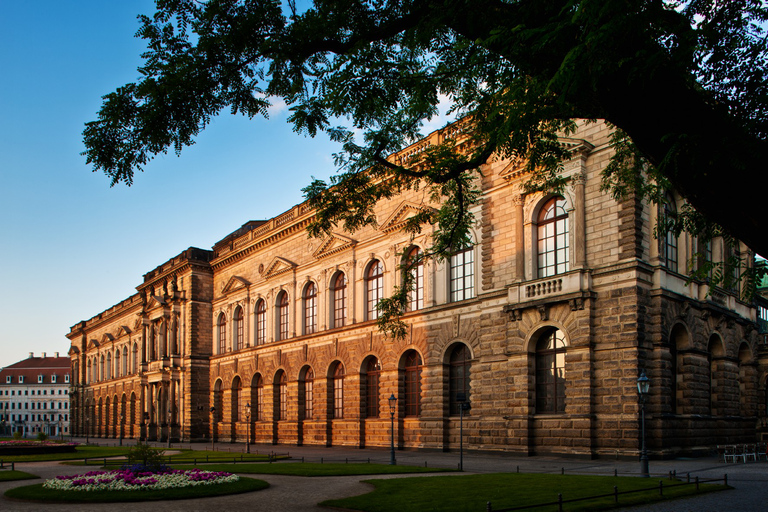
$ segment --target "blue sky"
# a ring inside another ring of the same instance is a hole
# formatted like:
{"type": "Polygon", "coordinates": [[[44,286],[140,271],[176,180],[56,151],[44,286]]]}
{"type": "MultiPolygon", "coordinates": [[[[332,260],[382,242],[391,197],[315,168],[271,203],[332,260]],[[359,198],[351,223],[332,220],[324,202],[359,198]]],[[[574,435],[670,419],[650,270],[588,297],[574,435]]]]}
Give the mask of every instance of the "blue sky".
{"type": "MultiPolygon", "coordinates": [[[[0,214],[0,368],[39,352],[66,354],[70,345],[65,336],[73,324],[96,315],[134,293],[144,274],[190,246],[208,248],[248,220],[270,218],[302,201],[301,189],[313,175],[324,179],[333,173],[332,153],[339,148],[322,135],[313,140],[293,133],[286,121],[285,109],[275,108],[269,120],[235,117],[226,112],[217,118],[190,149],[158,157],[136,176],[133,187],[110,186],[108,177],[92,171],[85,163],[81,134],[86,121],[94,120],[104,95],[137,77],[145,42],[133,37],[139,26],[136,15],[154,13],[152,0],[98,0],[17,2],[5,0],[1,4],[4,22],[0,37],[0,214]]],[[[445,122],[438,118],[425,132],[445,122]]]]}

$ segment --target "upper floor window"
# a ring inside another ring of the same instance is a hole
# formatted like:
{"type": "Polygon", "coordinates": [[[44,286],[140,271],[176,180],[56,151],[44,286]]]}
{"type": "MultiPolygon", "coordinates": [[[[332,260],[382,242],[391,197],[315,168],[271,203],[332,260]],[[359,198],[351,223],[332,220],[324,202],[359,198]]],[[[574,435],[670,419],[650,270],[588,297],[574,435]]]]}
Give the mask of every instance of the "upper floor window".
{"type": "Polygon", "coordinates": [[[406,264],[410,267],[408,271],[412,280],[412,287],[408,294],[407,311],[413,311],[423,309],[424,305],[424,267],[423,262],[420,257],[422,253],[418,247],[413,247],[406,256],[406,264]]]}
{"type": "Polygon", "coordinates": [[[303,299],[304,321],[304,334],[312,334],[316,332],[317,304],[316,305],[317,293],[317,289],[314,283],[310,281],[305,288],[303,299]]]}
{"type": "Polygon", "coordinates": [[[266,304],[265,300],[261,299],[257,302],[256,309],[255,320],[256,324],[255,328],[256,334],[256,344],[259,345],[266,343],[266,304]]]}
{"type": "Polygon", "coordinates": [[[244,348],[244,331],[243,312],[242,307],[238,306],[235,310],[233,317],[233,321],[234,327],[233,331],[235,339],[236,350],[240,350],[244,348]]]}
{"type": "Polygon", "coordinates": [[[6,383],[11,383],[11,381],[12,377],[9,375],[7,376],[6,377],[6,383]]]}
{"type": "Polygon", "coordinates": [[[120,354],[120,350],[116,348],[115,353],[115,357],[114,361],[115,367],[114,377],[118,379],[121,375],[120,354]]]}
{"type": "Polygon", "coordinates": [[[664,266],[668,269],[674,272],[678,272],[678,243],[677,236],[674,229],[671,229],[671,223],[675,222],[677,217],[677,210],[673,199],[668,196],[664,202],[663,209],[664,222],[666,226],[666,232],[663,239],[662,248],[662,256],[664,259],[664,266]]]}
{"type": "Polygon", "coordinates": [[[558,196],[551,199],[542,207],[537,220],[537,234],[538,278],[544,278],[568,272],[569,268],[569,239],[568,214],[565,208],[566,202],[564,198],[558,196]]]}
{"type": "Polygon", "coordinates": [[[347,282],[345,274],[341,272],[338,272],[333,280],[332,288],[333,296],[333,328],[343,327],[346,323],[347,291],[347,282]]]}
{"type": "Polygon", "coordinates": [[[38,383],[43,383],[44,378],[43,375],[39,375],[38,378],[38,383]]]}
{"type": "Polygon", "coordinates": [[[226,318],[223,312],[218,317],[217,325],[218,347],[218,353],[223,355],[226,351],[226,318]]]}
{"type": "Polygon", "coordinates": [[[383,267],[380,261],[376,260],[370,263],[365,277],[366,285],[366,311],[368,320],[374,320],[378,318],[379,314],[377,305],[383,296],[383,267]]]}
{"type": "Polygon", "coordinates": [[[450,261],[450,301],[454,302],[472,298],[474,297],[474,247],[471,245],[453,254],[450,261]]]}
{"type": "Polygon", "coordinates": [[[289,304],[287,292],[283,291],[278,295],[277,302],[277,315],[278,321],[277,340],[283,340],[289,338],[289,304]]]}

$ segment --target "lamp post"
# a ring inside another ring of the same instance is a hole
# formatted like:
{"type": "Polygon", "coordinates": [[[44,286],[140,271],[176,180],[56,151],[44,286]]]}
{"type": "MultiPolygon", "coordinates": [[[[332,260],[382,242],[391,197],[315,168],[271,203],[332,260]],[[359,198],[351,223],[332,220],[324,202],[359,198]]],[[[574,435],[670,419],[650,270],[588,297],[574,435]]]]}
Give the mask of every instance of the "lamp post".
{"type": "MultiPolygon", "coordinates": [[[[88,440],[89,432],[89,419],[87,415],[86,415],[85,420],[85,429],[86,445],[90,444],[89,443],[89,438],[88,440]]],[[[87,410],[86,413],[87,414],[87,410]]]]}
{"type": "Polygon", "coordinates": [[[250,422],[251,412],[251,406],[249,402],[245,406],[245,415],[247,426],[246,453],[250,454],[250,432],[251,426],[250,422]]]}
{"type": "Polygon", "coordinates": [[[168,405],[167,427],[167,448],[171,448],[172,416],[172,405],[168,405]]]}
{"type": "Polygon", "coordinates": [[[397,398],[392,393],[388,400],[390,412],[391,420],[391,450],[390,465],[396,465],[395,451],[394,446],[394,418],[396,406],[397,398]]]}
{"type": "Polygon", "coordinates": [[[463,419],[464,411],[468,411],[471,407],[469,402],[465,393],[461,392],[457,393],[456,400],[459,405],[460,413],[460,454],[459,471],[463,471],[463,419]]]}
{"type": "Polygon", "coordinates": [[[214,416],[215,411],[215,407],[211,405],[210,409],[211,417],[211,431],[212,447],[212,451],[215,451],[215,414],[214,416]]]}
{"type": "Polygon", "coordinates": [[[645,404],[649,390],[650,385],[650,381],[646,375],[645,370],[642,370],[640,375],[637,380],[637,387],[640,399],[641,421],[641,455],[640,459],[641,465],[641,477],[649,477],[649,465],[646,447],[645,426],[645,404]]]}
{"type": "Polygon", "coordinates": [[[123,435],[124,415],[122,413],[120,416],[119,436],[119,446],[122,446],[123,436],[123,435]]]}

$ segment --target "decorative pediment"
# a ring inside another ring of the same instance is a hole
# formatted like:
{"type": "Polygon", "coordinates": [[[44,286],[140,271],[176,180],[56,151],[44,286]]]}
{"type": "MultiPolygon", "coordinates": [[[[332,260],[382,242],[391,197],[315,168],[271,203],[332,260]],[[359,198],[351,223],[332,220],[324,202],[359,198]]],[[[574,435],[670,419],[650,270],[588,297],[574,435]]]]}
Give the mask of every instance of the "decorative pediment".
{"type": "Polygon", "coordinates": [[[330,256],[347,249],[356,246],[357,241],[339,234],[334,233],[325,239],[317,249],[313,252],[313,256],[317,259],[321,259],[330,256]]]}
{"type": "Polygon", "coordinates": [[[115,337],[111,334],[109,333],[105,333],[102,335],[101,342],[103,344],[108,343],[114,341],[115,337]]]}
{"type": "Polygon", "coordinates": [[[71,346],[68,352],[68,354],[70,357],[74,355],[80,354],[80,350],[76,347],[75,346],[71,346]]]}
{"type": "Polygon", "coordinates": [[[297,267],[296,264],[286,259],[279,257],[275,257],[272,261],[266,268],[263,274],[264,279],[269,279],[284,273],[291,271],[297,267]]]}
{"type": "Polygon", "coordinates": [[[380,230],[386,233],[390,233],[402,229],[408,219],[409,218],[421,212],[426,208],[433,210],[432,208],[424,206],[420,206],[410,202],[404,201],[394,211],[380,226],[380,230]]]}
{"type": "Polygon", "coordinates": [[[506,180],[510,180],[518,178],[526,173],[526,164],[523,158],[517,156],[513,156],[504,168],[499,172],[499,176],[500,176],[506,180]]]}
{"type": "Polygon", "coordinates": [[[88,344],[87,347],[87,349],[98,348],[100,345],[99,341],[98,341],[95,339],[91,339],[88,344]]]}
{"type": "Polygon", "coordinates": [[[142,319],[141,317],[137,317],[135,323],[134,321],[134,325],[133,330],[136,331],[140,330],[142,327],[142,319]]]}
{"type": "Polygon", "coordinates": [[[156,295],[151,295],[147,303],[147,309],[149,309],[155,307],[164,307],[166,304],[165,300],[161,297],[156,295]]]}
{"type": "Polygon", "coordinates": [[[239,290],[246,289],[250,286],[251,283],[245,279],[239,276],[232,276],[228,281],[223,287],[222,292],[225,295],[239,290]]]}
{"type": "Polygon", "coordinates": [[[132,331],[128,326],[122,325],[117,329],[116,336],[116,337],[120,337],[124,334],[129,336],[132,332],[132,331]]]}

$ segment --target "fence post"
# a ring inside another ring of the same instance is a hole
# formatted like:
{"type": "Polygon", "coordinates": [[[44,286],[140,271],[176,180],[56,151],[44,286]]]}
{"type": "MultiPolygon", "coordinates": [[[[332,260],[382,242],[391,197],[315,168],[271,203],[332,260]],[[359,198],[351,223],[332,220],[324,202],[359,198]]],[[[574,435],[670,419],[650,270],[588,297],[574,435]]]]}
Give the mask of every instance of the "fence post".
{"type": "Polygon", "coordinates": [[[562,501],[563,503],[562,493],[558,493],[558,512],[563,512],[562,501]]]}
{"type": "Polygon", "coordinates": [[[613,487],[614,491],[614,502],[617,503],[618,503],[618,491],[617,486],[615,486],[613,487]]]}
{"type": "Polygon", "coordinates": [[[486,511],[488,512],[492,512],[492,506],[490,501],[488,501],[486,507],[486,511]]]}
{"type": "Polygon", "coordinates": [[[696,489],[698,492],[699,488],[699,478],[697,475],[695,478],[696,489]]]}
{"type": "Polygon", "coordinates": [[[663,496],[663,481],[661,480],[659,480],[659,495],[662,496],[663,496]]]}

